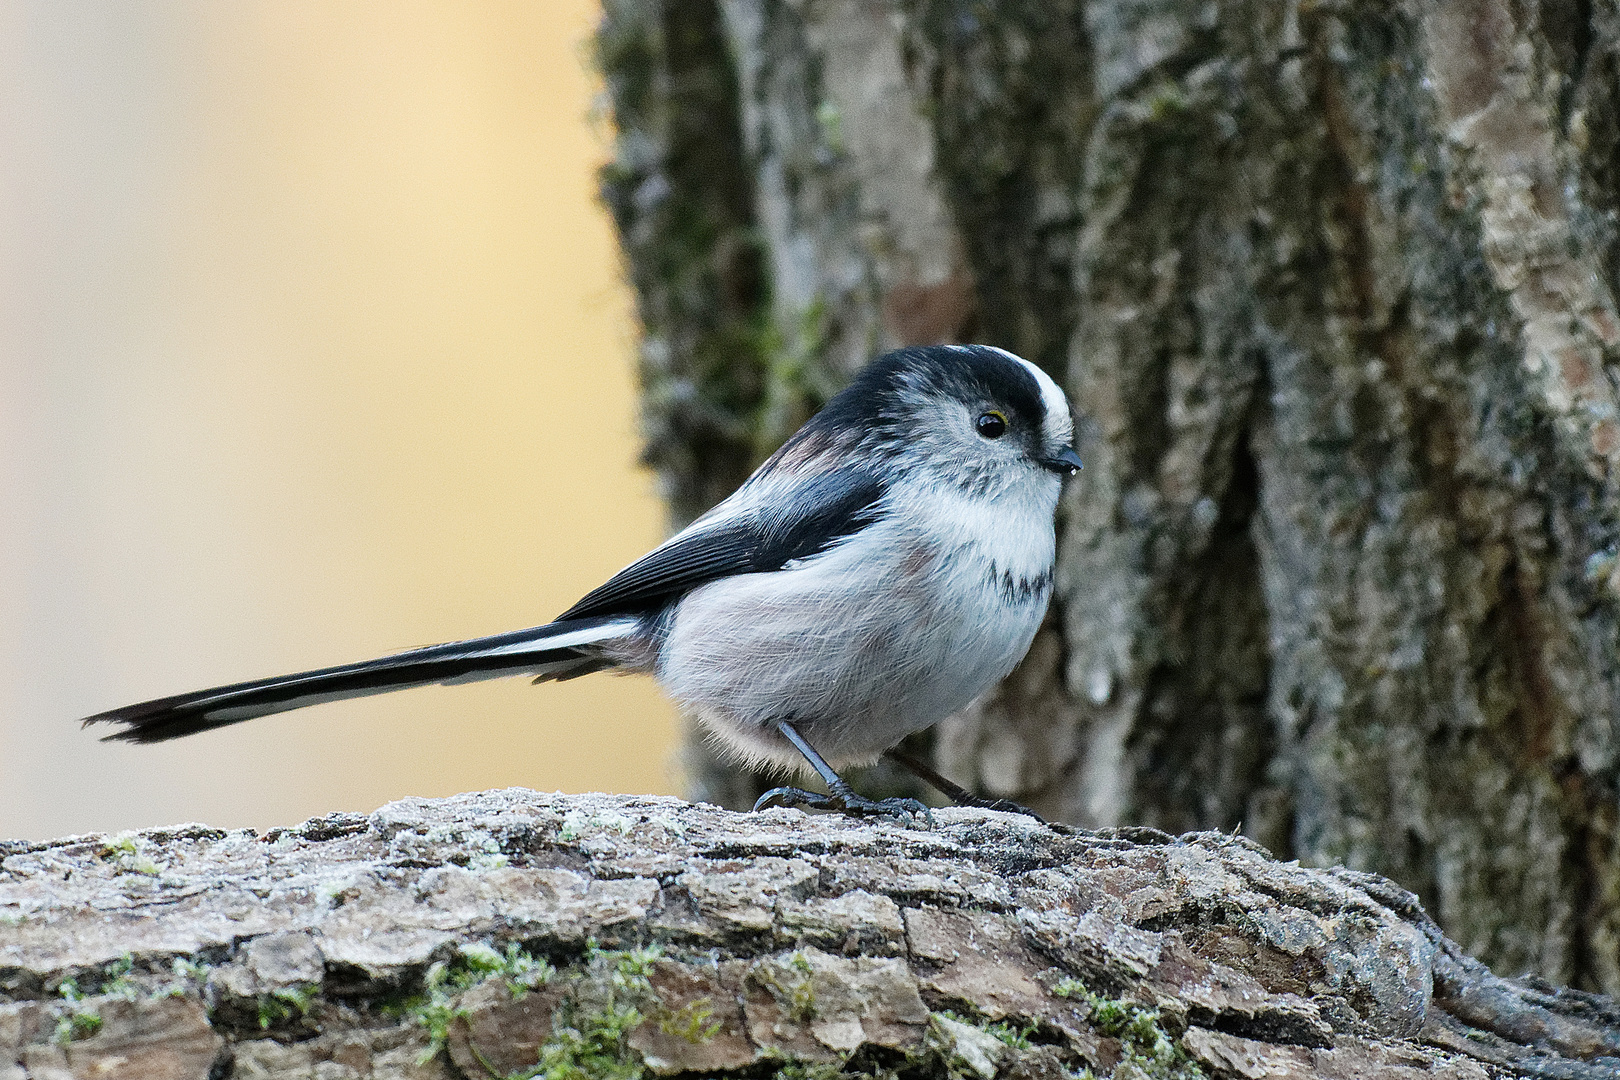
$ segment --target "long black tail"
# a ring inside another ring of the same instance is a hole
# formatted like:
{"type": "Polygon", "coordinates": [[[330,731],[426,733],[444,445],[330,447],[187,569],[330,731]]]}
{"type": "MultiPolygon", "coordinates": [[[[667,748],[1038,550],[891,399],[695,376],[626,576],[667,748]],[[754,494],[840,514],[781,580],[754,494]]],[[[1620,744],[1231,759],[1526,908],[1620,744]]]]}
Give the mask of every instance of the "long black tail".
{"type": "Polygon", "coordinates": [[[609,665],[588,647],[622,637],[636,630],[637,619],[620,617],[599,617],[559,621],[540,627],[466,641],[429,646],[373,660],[240,683],[163,698],[100,713],[83,720],[84,725],[103,723],[122,725],[121,729],[103,737],[103,741],[160,742],[263,716],[332,701],[379,694],[422,685],[466,682],[524,674],[563,678],[609,665]]]}

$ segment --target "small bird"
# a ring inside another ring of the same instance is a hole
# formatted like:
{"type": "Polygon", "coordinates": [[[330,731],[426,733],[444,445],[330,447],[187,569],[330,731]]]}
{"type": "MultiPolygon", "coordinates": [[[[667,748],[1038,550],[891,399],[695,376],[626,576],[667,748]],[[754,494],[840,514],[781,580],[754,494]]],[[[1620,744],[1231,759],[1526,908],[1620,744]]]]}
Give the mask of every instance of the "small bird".
{"type": "Polygon", "coordinates": [[[962,803],[1013,807],[972,795],[894,749],[900,741],[966,707],[1009,673],[1029,649],[1052,595],[1056,511],[1063,477],[1079,470],[1069,403],[1053,380],[1033,364],[997,347],[949,345],[899,349],[869,364],[724,501],[543,626],[472,640],[429,646],[373,660],[177,695],[100,713],[82,722],[122,726],[104,739],[151,744],[302,707],[418,686],[526,675],[540,681],[568,679],[605,669],[650,673],[727,754],[744,764],[792,773],[808,764],[827,785],[828,794],[781,786],[763,794],[754,809],[782,805],[908,818],[927,811],[917,799],[864,799],[834,768],[869,763],[886,753],[962,803]]]}

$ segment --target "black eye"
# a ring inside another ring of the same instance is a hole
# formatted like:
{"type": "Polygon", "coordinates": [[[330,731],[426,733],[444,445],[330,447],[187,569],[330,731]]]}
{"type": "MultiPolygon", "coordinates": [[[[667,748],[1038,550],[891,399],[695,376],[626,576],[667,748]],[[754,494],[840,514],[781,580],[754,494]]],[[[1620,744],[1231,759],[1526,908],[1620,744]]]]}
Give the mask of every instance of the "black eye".
{"type": "Polygon", "coordinates": [[[1004,435],[1007,429],[1007,422],[1005,416],[998,411],[990,411],[978,416],[976,423],[976,429],[979,435],[988,439],[999,439],[1004,435]]]}

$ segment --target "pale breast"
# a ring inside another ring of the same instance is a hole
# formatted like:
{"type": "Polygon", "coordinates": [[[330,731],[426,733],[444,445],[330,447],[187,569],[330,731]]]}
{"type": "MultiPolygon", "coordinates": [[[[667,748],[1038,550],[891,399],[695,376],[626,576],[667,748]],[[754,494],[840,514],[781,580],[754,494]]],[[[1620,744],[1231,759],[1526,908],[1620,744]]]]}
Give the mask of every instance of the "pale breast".
{"type": "Polygon", "coordinates": [[[891,519],[866,531],[860,544],[843,544],[786,571],[736,576],[695,589],[675,607],[660,646],[656,674],[671,696],[698,715],[722,742],[744,759],[796,764],[798,758],[767,726],[775,719],[788,719],[834,764],[871,759],[909,733],[927,727],[961,709],[1004,677],[1025,653],[1045,612],[1051,591],[1050,516],[1020,530],[1006,530],[1007,543],[972,535],[969,529],[904,529],[891,519]]]}

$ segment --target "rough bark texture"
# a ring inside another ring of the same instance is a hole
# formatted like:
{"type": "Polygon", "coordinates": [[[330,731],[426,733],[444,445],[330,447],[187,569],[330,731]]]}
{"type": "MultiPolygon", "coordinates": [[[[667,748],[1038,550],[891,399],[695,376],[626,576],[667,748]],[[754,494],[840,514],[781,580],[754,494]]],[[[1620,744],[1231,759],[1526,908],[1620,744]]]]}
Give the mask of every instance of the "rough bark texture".
{"type": "Polygon", "coordinates": [[[931,830],[781,810],[751,816],[665,798],[548,795],[515,790],[391,804],[370,816],[334,815],[263,835],[198,827],[0,845],[0,1079],[228,1080],[529,1077],[632,1080],[650,1074],[932,1077],[1343,1078],[1613,1077],[1620,1074],[1620,1009],[1610,1000],[1532,980],[1501,980],[1445,938],[1409,892],[1373,875],[1277,863],[1248,839],[1214,832],[1175,837],[1147,829],[1085,832],[989,811],[942,810],[931,830]]]}
{"type": "MultiPolygon", "coordinates": [[[[865,360],[895,344],[972,338],[1038,360],[1070,389],[1080,417],[1086,470],[1064,499],[1055,612],[1022,668],[985,704],[942,725],[928,750],[946,775],[1076,824],[1234,830],[1312,865],[1342,864],[1390,876],[1417,894],[1455,940],[1499,969],[1620,993],[1620,690],[1616,347],[1620,19],[1611,0],[1437,0],[1348,4],[1329,0],[609,0],[600,41],[620,146],[604,180],[641,302],[649,450],[680,522],[712,503],[865,360]]],[[[692,749],[696,792],[743,805],[762,786],[692,749]]]]}

